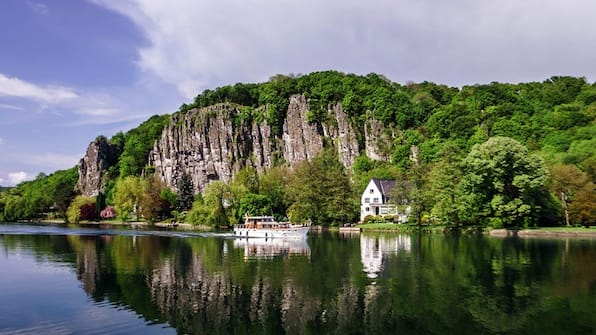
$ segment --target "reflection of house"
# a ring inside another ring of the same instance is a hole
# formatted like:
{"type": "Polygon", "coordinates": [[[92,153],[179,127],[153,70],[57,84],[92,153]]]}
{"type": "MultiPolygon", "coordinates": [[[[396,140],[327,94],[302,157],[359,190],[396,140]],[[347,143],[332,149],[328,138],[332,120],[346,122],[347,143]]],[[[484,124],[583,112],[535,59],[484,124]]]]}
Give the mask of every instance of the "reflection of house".
{"type": "Polygon", "coordinates": [[[397,254],[401,252],[405,252],[409,253],[411,250],[411,243],[410,236],[406,235],[400,235],[391,237],[383,236],[372,236],[362,235],[360,239],[361,255],[361,261],[363,265],[363,271],[366,272],[369,278],[376,278],[383,268],[383,259],[385,256],[397,254]]]}
{"type": "Polygon", "coordinates": [[[397,206],[393,203],[391,203],[391,191],[395,188],[396,182],[395,180],[387,180],[372,178],[363,193],[361,199],[361,213],[360,220],[363,221],[366,216],[371,215],[377,216],[398,215],[398,222],[404,222],[407,220],[407,214],[403,213],[398,213],[397,206]]]}

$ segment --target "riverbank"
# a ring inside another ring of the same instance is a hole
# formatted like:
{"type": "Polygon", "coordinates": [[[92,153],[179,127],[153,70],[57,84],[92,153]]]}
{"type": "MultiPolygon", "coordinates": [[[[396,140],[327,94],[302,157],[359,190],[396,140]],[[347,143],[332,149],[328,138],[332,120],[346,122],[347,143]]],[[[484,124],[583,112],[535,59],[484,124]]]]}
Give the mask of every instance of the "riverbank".
{"type": "MultiPolygon", "coordinates": [[[[68,226],[95,226],[103,228],[114,227],[124,227],[134,229],[149,229],[153,228],[166,229],[173,229],[187,231],[215,231],[214,227],[203,225],[194,225],[186,223],[168,223],[164,222],[150,223],[142,221],[134,221],[128,222],[109,220],[104,221],[83,221],[77,224],[68,224],[68,226]]],[[[29,224],[52,225],[65,225],[64,220],[37,220],[35,221],[19,221],[16,223],[29,224]]]]}
{"type": "MultiPolygon", "coordinates": [[[[577,237],[596,238],[596,226],[588,228],[582,227],[545,227],[530,229],[509,229],[469,228],[469,231],[486,234],[493,237],[577,237]]],[[[448,226],[430,225],[425,225],[421,226],[405,224],[375,223],[370,224],[363,224],[355,226],[362,232],[377,232],[400,233],[410,233],[419,231],[429,233],[445,233],[449,228],[448,226]]]]}
{"type": "Polygon", "coordinates": [[[419,231],[425,232],[438,233],[442,233],[446,227],[441,225],[422,225],[422,226],[407,224],[376,223],[370,223],[366,224],[362,224],[356,225],[356,228],[359,228],[361,232],[386,232],[409,233],[419,231]]]}
{"type": "Polygon", "coordinates": [[[524,229],[519,230],[515,229],[494,229],[489,231],[489,236],[496,237],[520,237],[524,238],[539,237],[569,237],[592,238],[596,238],[596,227],[587,228],[581,227],[544,227],[546,228],[524,229]]]}

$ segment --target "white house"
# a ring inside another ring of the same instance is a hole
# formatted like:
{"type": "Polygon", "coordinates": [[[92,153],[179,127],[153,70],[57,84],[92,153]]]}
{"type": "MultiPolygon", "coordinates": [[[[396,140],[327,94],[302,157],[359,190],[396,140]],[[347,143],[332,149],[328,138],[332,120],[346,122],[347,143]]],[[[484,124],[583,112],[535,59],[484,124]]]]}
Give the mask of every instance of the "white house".
{"type": "Polygon", "coordinates": [[[407,222],[407,213],[399,213],[396,205],[390,202],[391,198],[391,193],[396,184],[396,180],[386,180],[373,178],[369,182],[361,197],[361,210],[360,221],[362,222],[366,216],[371,215],[375,216],[398,215],[398,222],[407,222]]]}

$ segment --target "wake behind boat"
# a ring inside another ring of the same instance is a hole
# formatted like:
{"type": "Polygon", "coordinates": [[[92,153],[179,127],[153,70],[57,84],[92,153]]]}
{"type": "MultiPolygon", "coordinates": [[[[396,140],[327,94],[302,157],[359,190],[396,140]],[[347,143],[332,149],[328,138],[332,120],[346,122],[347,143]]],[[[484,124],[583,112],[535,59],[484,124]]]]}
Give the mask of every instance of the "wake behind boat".
{"type": "Polygon", "coordinates": [[[277,238],[305,238],[311,225],[303,224],[292,224],[288,222],[276,222],[272,216],[246,216],[244,224],[234,225],[233,230],[234,236],[239,237],[277,238]]]}

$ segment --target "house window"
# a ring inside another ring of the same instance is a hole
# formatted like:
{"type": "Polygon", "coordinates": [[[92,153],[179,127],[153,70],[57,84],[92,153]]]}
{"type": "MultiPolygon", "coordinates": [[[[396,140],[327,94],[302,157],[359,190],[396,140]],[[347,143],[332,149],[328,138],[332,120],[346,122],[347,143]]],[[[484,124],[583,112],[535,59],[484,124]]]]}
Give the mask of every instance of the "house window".
{"type": "Polygon", "coordinates": [[[366,212],[369,212],[370,210],[369,206],[368,208],[367,206],[365,209],[366,212]]]}
{"type": "Polygon", "coordinates": [[[370,189],[370,192],[371,194],[375,192],[374,191],[373,189],[370,189]]]}
{"type": "Polygon", "coordinates": [[[364,201],[366,203],[370,203],[370,198],[365,198],[364,201]]]}
{"type": "Polygon", "coordinates": [[[378,203],[379,202],[379,198],[374,198],[373,201],[374,203],[378,203]]]}

